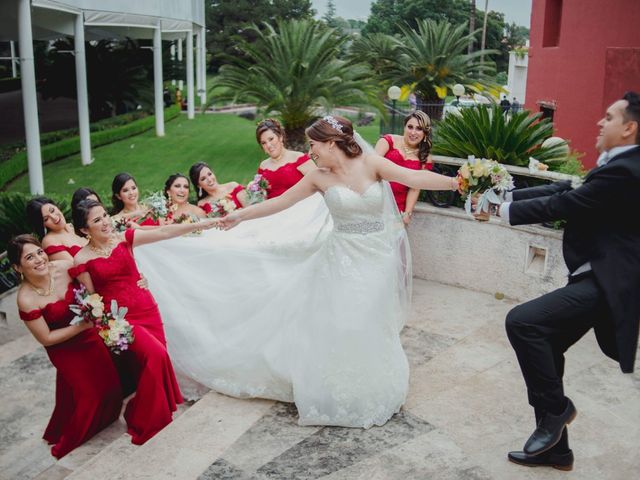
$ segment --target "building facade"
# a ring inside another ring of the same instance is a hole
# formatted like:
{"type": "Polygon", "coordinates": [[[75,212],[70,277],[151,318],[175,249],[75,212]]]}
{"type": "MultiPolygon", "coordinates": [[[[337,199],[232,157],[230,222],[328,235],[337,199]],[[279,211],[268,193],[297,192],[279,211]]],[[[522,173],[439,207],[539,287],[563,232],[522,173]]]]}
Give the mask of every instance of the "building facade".
{"type": "Polygon", "coordinates": [[[640,0],[533,0],[532,9],[528,72],[526,91],[526,109],[542,112],[553,119],[557,135],[570,141],[571,148],[585,154],[582,160],[587,168],[593,167],[597,158],[594,146],[599,129],[596,124],[602,117],[606,107],[628,90],[640,91],[640,0]]]}

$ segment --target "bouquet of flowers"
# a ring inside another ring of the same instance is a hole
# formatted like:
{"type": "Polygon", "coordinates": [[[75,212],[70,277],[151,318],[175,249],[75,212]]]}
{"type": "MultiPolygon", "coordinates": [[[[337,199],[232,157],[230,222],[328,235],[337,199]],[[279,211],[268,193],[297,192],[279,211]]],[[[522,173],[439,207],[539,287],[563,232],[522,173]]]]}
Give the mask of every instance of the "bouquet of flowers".
{"type": "Polygon", "coordinates": [[[125,307],[119,307],[116,300],[112,300],[110,311],[106,312],[104,306],[101,296],[95,293],[90,295],[84,286],[74,289],[74,296],[77,303],[69,306],[70,310],[76,315],[70,322],[71,325],[76,325],[83,321],[88,321],[93,323],[98,330],[98,334],[108,348],[114,353],[119,354],[123,351],[127,350],[130,344],[134,342],[133,328],[125,318],[128,309],[125,307]]]}
{"type": "Polygon", "coordinates": [[[113,228],[116,232],[120,233],[124,232],[127,228],[127,224],[131,221],[123,217],[111,217],[113,228]]]}
{"type": "Polygon", "coordinates": [[[260,174],[256,174],[253,180],[248,184],[246,188],[247,196],[247,200],[249,205],[262,202],[266,199],[267,195],[267,191],[269,187],[269,182],[260,174]]]}
{"type": "Polygon", "coordinates": [[[141,204],[149,209],[148,213],[142,218],[151,218],[155,221],[157,221],[161,218],[165,218],[168,216],[169,212],[168,200],[167,199],[162,192],[155,192],[150,195],[142,200],[141,199],[141,204]]]}
{"type": "Polygon", "coordinates": [[[489,207],[491,203],[498,204],[502,203],[502,198],[497,194],[508,191],[514,188],[513,179],[504,166],[493,160],[483,159],[477,159],[473,156],[469,156],[467,161],[459,169],[457,174],[462,195],[466,198],[465,209],[468,214],[472,214],[472,209],[471,200],[473,196],[479,195],[476,212],[481,213],[488,213],[489,207]]]}
{"type": "MultiPolygon", "coordinates": [[[[173,219],[173,223],[179,224],[184,223],[190,224],[197,223],[201,220],[198,217],[190,214],[183,214],[178,217],[173,219]]],[[[184,236],[197,236],[202,234],[202,230],[196,230],[189,233],[182,235],[184,236]]]]}
{"type": "Polygon", "coordinates": [[[208,214],[208,217],[223,217],[237,209],[234,201],[226,197],[221,199],[220,199],[211,204],[211,210],[208,214]]]}

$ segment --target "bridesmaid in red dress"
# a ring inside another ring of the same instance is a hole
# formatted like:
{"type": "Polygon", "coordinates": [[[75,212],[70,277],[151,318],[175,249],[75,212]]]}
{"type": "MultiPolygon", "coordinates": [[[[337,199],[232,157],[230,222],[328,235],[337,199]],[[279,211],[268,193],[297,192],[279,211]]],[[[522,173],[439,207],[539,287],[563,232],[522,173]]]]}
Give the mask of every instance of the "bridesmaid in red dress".
{"type": "Polygon", "coordinates": [[[68,324],[74,317],[68,306],[75,302],[73,288],[78,286],[71,279],[66,270],[74,264],[67,260],[50,261],[37,240],[32,235],[20,235],[11,240],[8,246],[8,257],[15,270],[21,274],[23,281],[18,291],[17,300],[20,316],[37,341],[44,346],[50,359],[56,370],[56,404],[43,438],[52,445],[51,454],[59,459],[86,441],[118,418],[122,404],[122,395],[119,379],[108,350],[91,324],[85,322],[72,326],[68,324]]]}
{"type": "Polygon", "coordinates": [[[222,184],[218,183],[217,178],[206,162],[199,162],[192,165],[189,171],[189,175],[192,183],[197,189],[197,205],[201,208],[208,214],[212,211],[212,204],[226,197],[234,202],[236,209],[243,208],[246,204],[247,198],[245,188],[236,182],[230,182],[222,184]]]}
{"type": "Polygon", "coordinates": [[[111,199],[113,208],[113,213],[112,217],[117,220],[124,219],[138,223],[142,226],[157,226],[162,224],[161,219],[155,220],[150,217],[140,220],[148,214],[149,209],[139,204],[139,191],[134,177],[127,173],[123,172],[115,176],[112,182],[112,195],[111,199]]]}
{"type": "Polygon", "coordinates": [[[148,243],[171,238],[200,229],[208,229],[215,225],[214,219],[206,219],[199,223],[186,223],[161,226],[153,229],[126,230],[124,234],[114,232],[110,218],[101,204],[90,199],[80,203],[73,212],[76,231],[90,238],[89,243],[74,257],[76,267],[70,271],[85,285],[89,292],[96,292],[102,296],[104,304],[108,307],[114,298],[120,306],[128,307],[126,318],[133,327],[134,341],[127,352],[133,361],[133,374],[137,376],[137,388],[135,396],[128,402],[124,415],[134,444],[143,444],[172,421],[172,413],[183,400],[166,347],[165,333],[156,301],[148,290],[137,285],[140,277],[133,255],[133,248],[148,243]]]}
{"type": "Polygon", "coordinates": [[[65,218],[59,207],[51,199],[41,196],[32,198],[27,204],[26,211],[28,220],[35,234],[42,239],[42,245],[50,260],[66,260],[71,261],[78,251],[86,244],[86,240],[75,233],[72,225],[67,223],[65,218]]]}
{"type": "Polygon", "coordinates": [[[269,183],[269,187],[267,191],[267,199],[279,196],[298,182],[308,173],[317,167],[307,154],[286,149],[285,144],[285,134],[284,130],[278,121],[273,119],[265,119],[258,124],[256,131],[256,138],[258,143],[269,157],[261,163],[257,173],[262,175],[269,183]]]}
{"type": "MultiPolygon", "coordinates": [[[[430,153],[432,146],[431,137],[431,122],[429,116],[421,111],[415,111],[405,117],[404,122],[404,132],[402,136],[396,135],[384,135],[376,144],[375,151],[380,155],[403,167],[416,170],[425,169],[432,170],[433,165],[430,153]]],[[[418,199],[420,191],[395,182],[390,183],[398,208],[402,215],[405,226],[410,223],[413,210],[418,199]]]]}
{"type": "Polygon", "coordinates": [[[164,191],[165,197],[169,200],[170,206],[170,216],[167,216],[166,223],[172,223],[177,219],[185,216],[189,217],[206,218],[206,212],[198,206],[189,203],[190,185],[189,179],[180,173],[176,173],[169,176],[165,182],[164,191]]]}

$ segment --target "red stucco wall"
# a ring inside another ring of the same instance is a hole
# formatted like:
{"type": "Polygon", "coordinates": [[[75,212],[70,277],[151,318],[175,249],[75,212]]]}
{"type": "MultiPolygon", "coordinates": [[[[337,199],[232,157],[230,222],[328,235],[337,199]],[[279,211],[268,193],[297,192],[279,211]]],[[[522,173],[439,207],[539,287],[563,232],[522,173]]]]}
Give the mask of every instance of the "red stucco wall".
{"type": "Polygon", "coordinates": [[[640,91],[640,0],[532,0],[531,33],[528,70],[526,107],[534,112],[539,110],[538,101],[556,101],[554,120],[557,135],[570,140],[572,149],[584,152],[583,163],[588,167],[593,167],[597,158],[594,146],[598,130],[596,123],[602,117],[607,106],[627,90],[640,91]],[[543,47],[543,42],[549,43],[556,36],[548,34],[557,26],[558,17],[545,14],[552,11],[561,13],[557,46],[543,47]],[[547,34],[545,38],[545,20],[547,24],[547,34]]]}

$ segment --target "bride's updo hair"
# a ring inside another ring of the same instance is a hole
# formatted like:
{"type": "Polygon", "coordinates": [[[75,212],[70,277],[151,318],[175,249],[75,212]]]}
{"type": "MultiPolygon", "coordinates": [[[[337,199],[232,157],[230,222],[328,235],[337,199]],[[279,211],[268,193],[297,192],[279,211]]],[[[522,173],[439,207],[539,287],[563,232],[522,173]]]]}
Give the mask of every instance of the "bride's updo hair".
{"type": "Polygon", "coordinates": [[[334,141],[337,147],[345,153],[350,158],[354,158],[359,156],[363,153],[361,148],[354,139],[354,133],[352,123],[346,118],[339,116],[332,116],[330,115],[318,120],[308,127],[305,132],[308,137],[314,141],[323,142],[334,141]]]}
{"type": "Polygon", "coordinates": [[[256,133],[256,139],[258,144],[261,145],[261,137],[263,133],[270,130],[274,133],[281,139],[284,144],[286,140],[285,131],[281,124],[275,119],[268,118],[261,121],[257,124],[256,133]]]}

